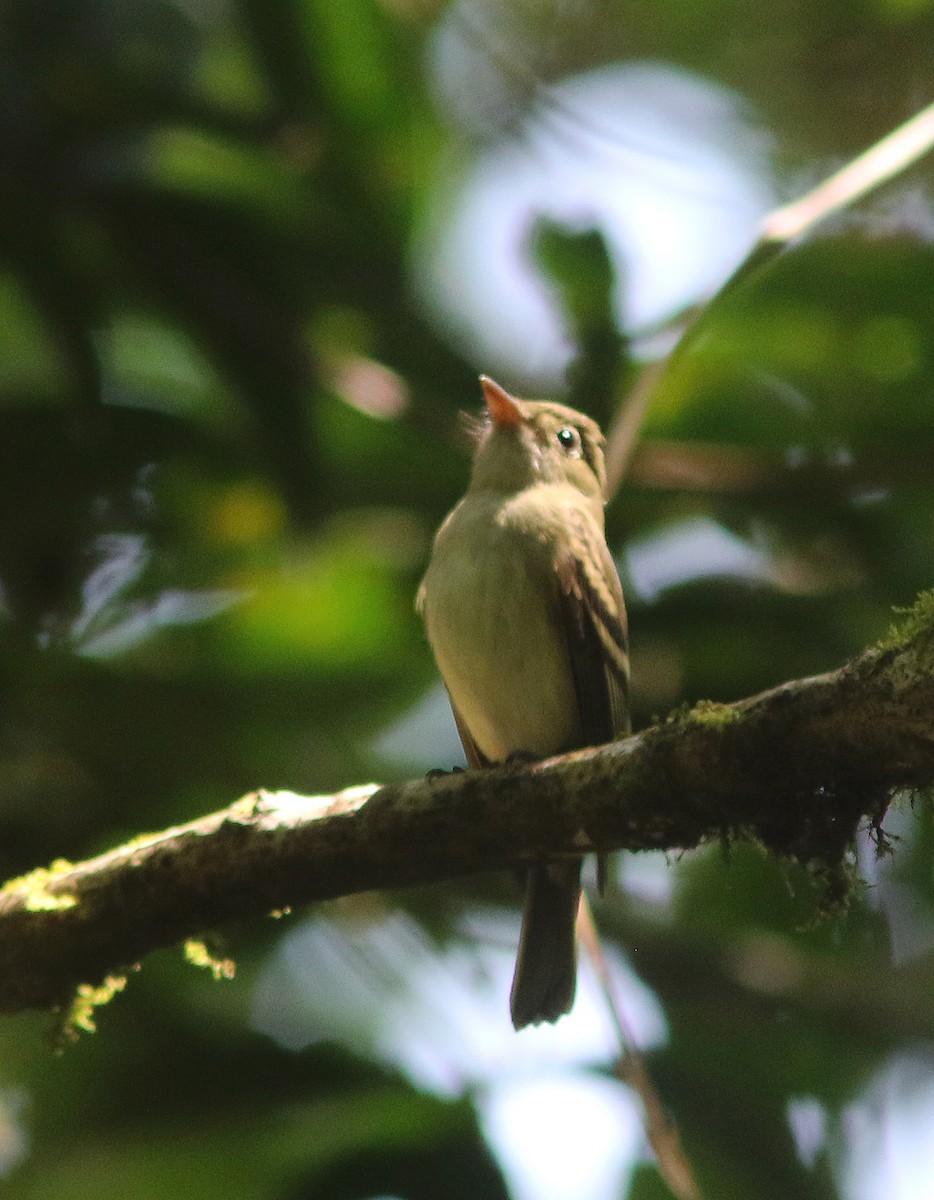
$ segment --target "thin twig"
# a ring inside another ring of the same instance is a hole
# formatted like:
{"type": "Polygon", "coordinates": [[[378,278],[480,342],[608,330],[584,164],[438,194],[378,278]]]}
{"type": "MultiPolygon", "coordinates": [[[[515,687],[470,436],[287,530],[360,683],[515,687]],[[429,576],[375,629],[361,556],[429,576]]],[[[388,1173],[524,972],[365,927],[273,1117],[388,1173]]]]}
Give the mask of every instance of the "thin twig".
{"type": "Polygon", "coordinates": [[[655,1153],[659,1170],[677,1200],[703,1200],[690,1164],[682,1147],[677,1128],[665,1109],[637,1044],[623,1005],[608,968],[587,895],[582,893],[577,922],[578,938],[592,966],[612,1020],[620,1049],[620,1055],[615,1068],[618,1078],[637,1094],[642,1104],[644,1126],[648,1140],[655,1153]]]}
{"type": "Polygon", "coordinates": [[[677,342],[667,356],[646,365],[628,397],[622,404],[608,436],[607,459],[610,498],[618,490],[633,455],[643,421],[653,397],[691,342],[692,336],[702,318],[719,299],[759,272],[794,241],[813,229],[816,225],[874,190],[914,164],[934,148],[934,108],[932,104],[885,136],[870,148],[799,199],[772,211],[763,220],[757,242],[737,269],[712,297],[692,310],[688,318],[678,317],[682,330],[677,342]]]}
{"type": "Polygon", "coordinates": [[[805,233],[818,223],[862,197],[914,164],[934,147],[934,104],[933,103],[882,138],[869,149],[796,201],[775,210],[766,217],[762,225],[760,240],[785,244],[805,233]]]}

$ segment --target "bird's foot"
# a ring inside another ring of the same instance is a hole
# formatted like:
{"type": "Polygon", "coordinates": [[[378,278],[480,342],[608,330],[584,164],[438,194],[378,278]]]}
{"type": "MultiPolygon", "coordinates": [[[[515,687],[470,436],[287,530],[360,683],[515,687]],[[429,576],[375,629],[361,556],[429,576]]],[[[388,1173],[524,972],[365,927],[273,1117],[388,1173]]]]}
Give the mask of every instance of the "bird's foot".
{"type": "Polygon", "coordinates": [[[541,756],[529,751],[521,750],[515,750],[508,755],[505,761],[505,765],[510,766],[526,766],[541,760],[541,756]]]}

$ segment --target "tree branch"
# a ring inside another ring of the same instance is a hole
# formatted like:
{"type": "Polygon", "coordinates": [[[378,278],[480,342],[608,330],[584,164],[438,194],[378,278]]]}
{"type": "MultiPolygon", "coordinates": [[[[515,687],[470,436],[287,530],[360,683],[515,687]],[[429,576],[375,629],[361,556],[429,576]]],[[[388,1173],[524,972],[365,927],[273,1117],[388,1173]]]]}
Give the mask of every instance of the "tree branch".
{"type": "Polygon", "coordinates": [[[813,864],[833,881],[861,821],[879,822],[894,791],[934,783],[934,593],[921,597],[902,633],[832,673],[789,683],[733,705],[702,704],[623,741],[526,766],[510,766],[382,787],[368,785],[321,798],[257,791],[216,814],[136,840],[80,865],[61,862],[9,882],[0,893],[0,1012],[68,1004],[80,983],[94,983],[153,952],[229,921],[360,891],[431,883],[458,875],[509,867],[536,856],[591,851],[691,848],[708,838],[755,836],[774,852],[813,864]]]}

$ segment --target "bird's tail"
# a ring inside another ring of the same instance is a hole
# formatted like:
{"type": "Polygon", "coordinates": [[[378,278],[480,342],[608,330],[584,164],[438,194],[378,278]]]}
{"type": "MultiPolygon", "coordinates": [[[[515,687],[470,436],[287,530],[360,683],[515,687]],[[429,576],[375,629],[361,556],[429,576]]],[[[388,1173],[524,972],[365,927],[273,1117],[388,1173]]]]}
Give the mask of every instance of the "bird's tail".
{"type": "Polygon", "coordinates": [[[512,1022],[517,1031],[527,1025],[555,1021],[573,1006],[577,972],[576,921],[580,895],[581,859],[535,864],[528,870],[525,905],[516,968],[512,986],[510,1002],[512,1022]]]}

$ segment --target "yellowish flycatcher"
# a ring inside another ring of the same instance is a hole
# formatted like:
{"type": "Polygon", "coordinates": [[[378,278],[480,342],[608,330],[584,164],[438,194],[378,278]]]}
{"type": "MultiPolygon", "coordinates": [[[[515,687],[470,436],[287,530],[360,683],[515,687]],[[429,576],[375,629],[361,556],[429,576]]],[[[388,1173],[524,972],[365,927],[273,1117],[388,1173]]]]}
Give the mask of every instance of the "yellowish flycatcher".
{"type": "MultiPolygon", "coordinates": [[[[518,400],[485,376],[481,380],[488,416],[478,439],[468,491],[439,528],[417,602],[449,698],[468,762],[473,767],[505,762],[512,755],[546,756],[611,740],[629,731],[627,626],[622,590],[604,535],[605,474],[602,433],[593,419],[558,403],[518,400]]],[[[514,1027],[556,1020],[573,1006],[577,972],[575,927],[580,894],[581,859],[553,859],[529,867],[521,938],[511,994],[511,1013],[514,1027]]]]}

